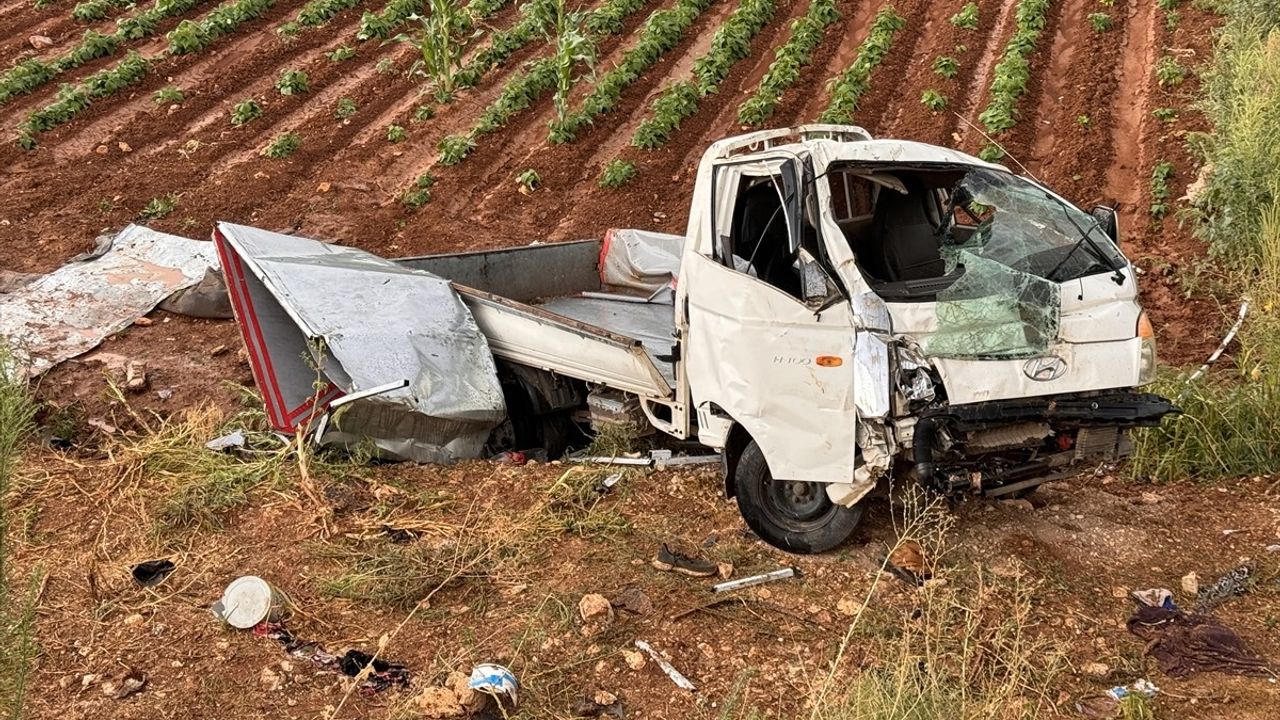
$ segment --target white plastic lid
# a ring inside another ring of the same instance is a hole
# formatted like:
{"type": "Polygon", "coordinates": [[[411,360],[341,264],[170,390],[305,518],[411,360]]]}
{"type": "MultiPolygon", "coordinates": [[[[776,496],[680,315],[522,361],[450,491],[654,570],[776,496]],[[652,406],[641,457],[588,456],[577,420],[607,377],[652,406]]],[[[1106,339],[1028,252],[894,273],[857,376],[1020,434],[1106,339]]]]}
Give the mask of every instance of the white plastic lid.
{"type": "Polygon", "coordinates": [[[251,628],[268,618],[273,608],[274,601],[272,588],[267,582],[256,576],[243,576],[231,582],[224,591],[221,602],[223,619],[232,626],[241,629],[251,628]]]}

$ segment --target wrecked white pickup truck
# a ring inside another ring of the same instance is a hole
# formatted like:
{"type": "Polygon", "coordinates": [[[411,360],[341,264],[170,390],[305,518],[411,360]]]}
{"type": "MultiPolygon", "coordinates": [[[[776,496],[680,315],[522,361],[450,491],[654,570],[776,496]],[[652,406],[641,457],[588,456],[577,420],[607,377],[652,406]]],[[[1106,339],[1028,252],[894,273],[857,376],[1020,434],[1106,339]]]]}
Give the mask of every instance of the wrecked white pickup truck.
{"type": "Polygon", "coordinates": [[[726,487],[750,527],[770,544],[795,552],[824,552],[848,538],[861,517],[864,497],[898,470],[939,491],[1021,495],[1079,462],[1113,459],[1129,451],[1127,429],[1157,424],[1176,408],[1160,397],[1134,391],[1155,376],[1153,331],[1138,303],[1134,270],[1118,249],[1116,215],[1105,208],[1085,213],[1037,183],[957,151],[906,141],[873,139],[859,127],[805,126],[733,137],[710,146],[699,166],[686,237],[615,231],[609,239],[387,261],[359,251],[223,223],[215,234],[233,303],[272,422],[288,432],[314,421],[327,441],[372,438],[387,454],[427,461],[478,456],[499,435],[515,446],[563,450],[575,419],[596,425],[630,421],[722,452],[726,487]]]}

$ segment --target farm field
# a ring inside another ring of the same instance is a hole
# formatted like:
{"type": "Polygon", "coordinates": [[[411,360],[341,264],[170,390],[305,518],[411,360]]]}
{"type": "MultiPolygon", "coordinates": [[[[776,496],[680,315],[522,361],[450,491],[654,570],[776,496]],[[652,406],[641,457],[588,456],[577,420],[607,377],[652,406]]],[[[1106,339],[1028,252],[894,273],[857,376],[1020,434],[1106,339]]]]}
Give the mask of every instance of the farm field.
{"type": "Polygon", "coordinates": [[[1162,358],[1180,363],[1198,361],[1221,335],[1218,309],[1188,297],[1175,269],[1194,265],[1203,252],[1168,207],[1195,177],[1184,138],[1205,123],[1189,105],[1198,81],[1187,69],[1208,56],[1213,16],[1189,4],[1124,0],[994,0],[930,3],[914,0],[605,0],[587,8],[586,34],[597,50],[594,74],[574,69],[559,112],[545,1],[477,0],[466,7],[477,35],[463,51],[464,78],[448,103],[437,102],[431,81],[409,72],[419,55],[413,44],[383,40],[415,29],[414,3],[403,0],[235,0],[223,3],[165,0],[125,7],[11,2],[0,8],[0,51],[13,67],[0,79],[0,191],[6,203],[0,234],[0,267],[29,272],[47,271],[89,246],[96,232],[142,218],[161,230],[203,238],[220,218],[356,245],[384,255],[402,255],[599,236],[609,226],[682,231],[695,163],[708,142],[743,129],[825,120],[858,123],[878,136],[910,138],[990,154],[987,132],[1030,172],[1080,205],[1108,202],[1121,207],[1126,250],[1148,274],[1143,287],[1160,333],[1162,358]],[[621,188],[600,187],[609,166],[628,178],[621,188]],[[523,195],[516,178],[531,169],[539,189],[523,195]],[[46,36],[53,46],[33,50],[29,37],[46,36]]]}

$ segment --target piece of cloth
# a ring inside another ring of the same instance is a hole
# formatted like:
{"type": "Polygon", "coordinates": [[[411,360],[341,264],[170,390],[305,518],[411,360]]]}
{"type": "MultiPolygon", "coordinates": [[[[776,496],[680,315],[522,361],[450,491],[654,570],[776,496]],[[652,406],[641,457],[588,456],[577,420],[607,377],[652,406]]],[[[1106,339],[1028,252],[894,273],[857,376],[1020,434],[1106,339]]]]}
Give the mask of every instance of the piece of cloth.
{"type": "Polygon", "coordinates": [[[1161,607],[1142,607],[1137,608],[1127,624],[1128,630],[1148,643],[1143,653],[1156,659],[1162,671],[1171,677],[1183,677],[1199,672],[1214,671],[1237,675],[1258,676],[1275,676],[1275,671],[1266,660],[1258,655],[1230,628],[1207,616],[1186,613],[1161,607]]]}
{"type": "Polygon", "coordinates": [[[377,693],[394,686],[404,688],[410,684],[410,672],[405,666],[377,658],[355,649],[349,649],[344,655],[335,655],[326,651],[319,643],[301,641],[281,624],[263,622],[253,628],[254,635],[275,640],[281,644],[288,655],[301,660],[307,660],[319,667],[334,672],[339,672],[350,677],[355,677],[372,662],[372,672],[359,683],[358,688],[365,693],[377,693]]]}

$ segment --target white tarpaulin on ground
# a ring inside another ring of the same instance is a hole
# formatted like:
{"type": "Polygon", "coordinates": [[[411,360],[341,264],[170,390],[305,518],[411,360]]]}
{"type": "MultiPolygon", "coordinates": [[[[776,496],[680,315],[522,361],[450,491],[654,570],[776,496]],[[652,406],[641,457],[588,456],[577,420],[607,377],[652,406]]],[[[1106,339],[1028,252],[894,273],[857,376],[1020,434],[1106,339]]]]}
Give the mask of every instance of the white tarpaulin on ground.
{"type": "Polygon", "coordinates": [[[684,236],[630,229],[611,229],[606,234],[602,245],[600,264],[601,280],[605,285],[638,289],[653,292],[670,283],[678,274],[685,240],[684,236]]]}
{"type": "Polygon", "coordinates": [[[228,223],[219,223],[215,236],[233,306],[272,426],[288,433],[304,427],[342,397],[382,390],[344,405],[327,424],[324,441],[351,444],[370,438],[385,456],[422,462],[445,462],[479,456],[491,429],[506,417],[505,405],[488,342],[447,280],[355,249],[228,223]]]}
{"type": "Polygon", "coordinates": [[[0,295],[0,340],[12,347],[15,367],[34,377],[63,361],[86,352],[155,308],[165,297],[199,282],[215,259],[213,244],[160,233],[145,227],[130,225],[117,235],[104,255],[71,263],[0,295]]]}

